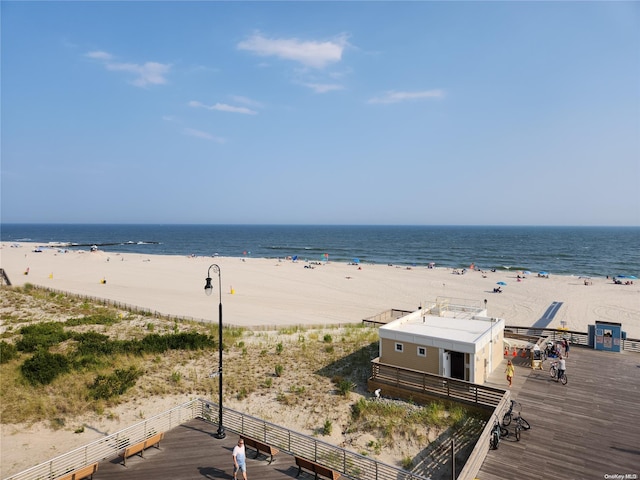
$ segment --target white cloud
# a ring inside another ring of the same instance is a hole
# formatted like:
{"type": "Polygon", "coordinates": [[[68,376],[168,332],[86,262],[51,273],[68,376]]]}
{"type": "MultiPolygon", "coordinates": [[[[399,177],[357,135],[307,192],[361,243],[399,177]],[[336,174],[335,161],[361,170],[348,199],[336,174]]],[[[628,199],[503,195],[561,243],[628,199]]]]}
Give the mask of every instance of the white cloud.
{"type": "Polygon", "coordinates": [[[113,71],[124,71],[132,73],[138,76],[132,82],[134,85],[142,87],[152,83],[158,85],[167,83],[165,76],[169,71],[172,65],[153,62],[147,62],[143,65],[131,63],[106,63],[106,69],[113,71]]]}
{"type": "Polygon", "coordinates": [[[322,42],[314,41],[303,41],[293,38],[287,39],[267,38],[258,33],[239,43],[236,48],[246,50],[263,57],[272,56],[301,63],[306,66],[320,69],[330,64],[338,62],[342,59],[342,54],[347,44],[345,38],[340,38],[336,41],[326,41],[322,42]]]}
{"type": "Polygon", "coordinates": [[[221,103],[217,103],[213,105],[206,105],[200,102],[196,101],[191,101],[187,104],[191,107],[198,108],[204,108],[210,110],[221,111],[225,112],[238,113],[252,115],[256,115],[258,112],[245,107],[239,107],[221,103]]]}
{"type": "Polygon", "coordinates": [[[111,60],[113,57],[110,53],[102,51],[92,51],[85,54],[86,57],[101,60],[111,60]]]}
{"type": "Polygon", "coordinates": [[[303,83],[303,85],[311,89],[316,93],[326,93],[332,91],[341,90],[345,87],[335,84],[329,84],[307,83],[303,83]]]}
{"type": "Polygon", "coordinates": [[[251,99],[243,96],[233,95],[231,95],[231,99],[238,103],[258,108],[262,108],[264,105],[260,102],[251,99]]]}
{"type": "Polygon", "coordinates": [[[217,137],[206,132],[200,130],[189,128],[184,128],[182,132],[186,135],[211,141],[214,141],[218,143],[225,143],[225,140],[223,138],[217,137]]]}
{"type": "Polygon", "coordinates": [[[444,91],[437,89],[436,90],[432,90],[413,92],[407,92],[387,91],[384,95],[372,98],[367,102],[373,104],[386,104],[397,103],[405,101],[439,98],[444,98],[444,91]]]}
{"type": "Polygon", "coordinates": [[[102,61],[106,69],[112,71],[122,71],[134,74],[136,76],[131,83],[136,86],[144,87],[150,84],[157,85],[167,84],[166,76],[169,72],[171,68],[171,64],[164,64],[156,62],[147,62],[143,64],[129,63],[121,63],[113,62],[114,56],[108,52],[102,51],[92,51],[85,54],[86,57],[102,61]]]}

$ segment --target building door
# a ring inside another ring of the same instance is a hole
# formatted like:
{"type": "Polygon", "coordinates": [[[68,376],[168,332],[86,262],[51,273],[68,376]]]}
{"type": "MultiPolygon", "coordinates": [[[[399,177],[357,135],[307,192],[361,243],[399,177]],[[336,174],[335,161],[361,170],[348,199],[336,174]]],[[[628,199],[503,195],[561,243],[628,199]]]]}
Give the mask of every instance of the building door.
{"type": "Polygon", "coordinates": [[[450,377],[451,375],[451,365],[450,352],[448,351],[443,351],[442,362],[442,376],[445,377],[450,377]]]}
{"type": "Polygon", "coordinates": [[[451,357],[451,378],[457,378],[455,379],[465,380],[465,357],[464,353],[460,352],[449,352],[451,357]]]}

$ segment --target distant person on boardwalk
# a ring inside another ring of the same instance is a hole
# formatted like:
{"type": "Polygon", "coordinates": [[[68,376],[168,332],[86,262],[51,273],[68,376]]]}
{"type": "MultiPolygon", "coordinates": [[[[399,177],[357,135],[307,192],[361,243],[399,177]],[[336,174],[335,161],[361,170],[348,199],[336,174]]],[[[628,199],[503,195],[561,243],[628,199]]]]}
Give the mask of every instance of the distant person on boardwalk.
{"type": "Polygon", "coordinates": [[[556,379],[556,383],[566,372],[566,362],[565,358],[561,355],[559,357],[558,366],[558,370],[556,379]]]}
{"type": "Polygon", "coordinates": [[[568,340],[565,337],[563,340],[563,346],[565,354],[564,356],[567,358],[568,358],[569,350],[570,349],[568,340]]]}
{"type": "Polygon", "coordinates": [[[241,470],[244,480],[247,480],[246,467],[246,456],[244,443],[243,438],[239,439],[237,444],[234,448],[232,453],[234,465],[233,476],[234,480],[237,480],[237,472],[241,470]]]}
{"type": "Polygon", "coordinates": [[[506,376],[508,383],[509,387],[513,386],[512,385],[512,381],[515,371],[514,367],[511,361],[512,360],[508,360],[507,367],[505,371],[506,372],[506,376]]]}

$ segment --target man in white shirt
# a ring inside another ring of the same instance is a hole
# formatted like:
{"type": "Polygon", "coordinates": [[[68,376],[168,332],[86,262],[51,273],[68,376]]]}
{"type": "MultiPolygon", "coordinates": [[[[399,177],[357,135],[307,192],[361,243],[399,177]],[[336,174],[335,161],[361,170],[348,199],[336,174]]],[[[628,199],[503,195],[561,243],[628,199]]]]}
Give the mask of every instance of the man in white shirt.
{"type": "Polygon", "coordinates": [[[565,374],[566,370],[566,362],[565,358],[561,355],[559,357],[558,367],[557,380],[559,380],[565,374]]]}
{"type": "Polygon", "coordinates": [[[234,466],[233,476],[234,480],[237,480],[237,472],[241,470],[244,480],[247,480],[246,467],[246,456],[244,442],[242,438],[238,440],[238,444],[234,448],[232,454],[233,458],[234,466]]]}

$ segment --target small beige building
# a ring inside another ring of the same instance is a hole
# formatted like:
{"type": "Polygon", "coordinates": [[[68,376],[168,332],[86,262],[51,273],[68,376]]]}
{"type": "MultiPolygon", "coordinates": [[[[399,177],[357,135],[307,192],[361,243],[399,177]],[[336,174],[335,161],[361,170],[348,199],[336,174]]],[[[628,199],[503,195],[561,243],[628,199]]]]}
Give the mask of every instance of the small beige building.
{"type": "Polygon", "coordinates": [[[470,305],[474,302],[457,302],[446,299],[439,299],[430,304],[394,320],[379,328],[379,363],[400,367],[481,384],[485,382],[491,372],[498,367],[503,359],[504,320],[487,316],[486,308],[470,305]]]}

